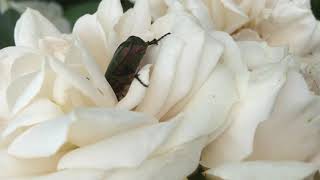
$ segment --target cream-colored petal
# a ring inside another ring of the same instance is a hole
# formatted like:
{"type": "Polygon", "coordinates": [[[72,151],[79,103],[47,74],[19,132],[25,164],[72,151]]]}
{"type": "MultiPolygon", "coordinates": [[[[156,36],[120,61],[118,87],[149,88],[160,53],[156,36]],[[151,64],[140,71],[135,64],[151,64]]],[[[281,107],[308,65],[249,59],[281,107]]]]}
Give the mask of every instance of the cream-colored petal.
{"type": "Polygon", "coordinates": [[[18,46],[22,46],[34,48],[38,49],[38,41],[42,38],[43,38],[47,36],[58,36],[61,34],[60,33],[52,23],[50,22],[37,11],[31,9],[27,9],[21,16],[20,18],[17,22],[14,33],[15,43],[18,46]]]}
{"type": "Polygon", "coordinates": [[[152,157],[144,162],[137,168],[123,169],[116,170],[116,171],[104,180],[123,180],[127,179],[140,180],[151,180],[149,179],[158,180],[180,180],[189,175],[198,167],[201,151],[205,144],[205,138],[200,138],[195,140],[174,148],[168,152],[158,156],[152,157]]]}
{"type": "Polygon", "coordinates": [[[11,178],[5,180],[103,180],[103,177],[104,179],[106,173],[104,171],[87,169],[72,169],[70,170],[65,170],[52,173],[46,175],[29,177],[15,178],[11,178]]]}
{"type": "Polygon", "coordinates": [[[69,141],[72,143],[81,147],[89,144],[93,144],[104,139],[128,130],[144,126],[145,125],[157,123],[157,119],[147,115],[140,113],[123,110],[116,109],[98,108],[79,108],[74,110],[72,115],[75,122],[71,125],[69,135],[69,141]]]}
{"type": "Polygon", "coordinates": [[[285,160],[297,160],[305,161],[317,154],[320,146],[319,137],[319,123],[320,125],[319,116],[320,100],[318,96],[314,96],[312,92],[310,92],[306,83],[302,75],[298,72],[292,70],[288,72],[287,81],[279,93],[273,112],[268,120],[264,121],[257,129],[254,144],[253,152],[249,158],[250,159],[285,160]],[[272,146],[272,151],[268,150],[272,146]]]}
{"type": "Polygon", "coordinates": [[[6,149],[2,149],[1,151],[0,149],[0,166],[1,170],[0,177],[2,179],[4,179],[8,177],[13,177],[26,176],[35,175],[52,172],[56,170],[56,167],[59,160],[62,154],[58,154],[49,158],[45,158],[25,159],[19,159],[12,156],[7,153],[6,149]]]}
{"type": "Polygon", "coordinates": [[[92,100],[96,105],[103,106],[112,106],[112,102],[108,101],[108,98],[99,92],[99,90],[93,87],[89,80],[88,80],[83,76],[79,74],[74,71],[69,67],[64,64],[63,63],[53,59],[50,59],[50,64],[53,70],[57,75],[58,76],[62,76],[68,83],[72,84],[73,87],[77,89],[92,100]]]}
{"type": "Polygon", "coordinates": [[[201,164],[207,167],[212,168],[227,162],[234,161],[240,161],[247,157],[252,152],[255,133],[259,123],[267,119],[270,115],[278,93],[285,81],[286,75],[286,63],[278,63],[257,69],[250,74],[251,78],[250,77],[248,92],[247,96],[235,105],[230,113],[230,118],[232,122],[231,126],[220,136],[217,139],[207,146],[202,155],[201,164]]]}
{"type": "Polygon", "coordinates": [[[149,1],[147,0],[138,0],[135,4],[133,9],[131,9],[124,14],[120,19],[118,23],[115,28],[118,33],[119,33],[121,42],[125,41],[129,36],[137,36],[147,41],[147,40],[151,40],[152,37],[149,31],[149,29],[151,25],[151,17],[149,1]]]}
{"type": "MultiPolygon", "coordinates": [[[[167,13],[167,14],[155,20],[153,24],[151,26],[151,32],[153,32],[155,38],[159,38],[163,36],[165,34],[171,31],[172,27],[174,23],[175,14],[173,13],[167,13]]],[[[150,47],[149,49],[153,48],[154,47],[150,47]]],[[[148,50],[147,53],[148,55],[148,50]]]]}
{"type": "Polygon", "coordinates": [[[54,101],[61,106],[63,106],[67,101],[67,91],[72,88],[72,85],[70,83],[66,82],[62,76],[57,76],[53,83],[53,93],[52,97],[53,101],[54,101]]]}
{"type": "Polygon", "coordinates": [[[206,33],[205,40],[205,44],[203,45],[203,49],[201,55],[201,60],[198,62],[199,64],[196,75],[194,81],[195,81],[193,85],[192,86],[191,94],[195,93],[206,81],[214,70],[217,64],[220,59],[224,49],[222,44],[215,40],[211,35],[207,34],[206,33]]]}
{"type": "MultiPolygon", "coordinates": [[[[159,18],[166,14],[167,8],[168,8],[166,3],[165,0],[151,0],[150,2],[149,0],[151,11],[151,15],[154,20],[159,18]]],[[[133,3],[134,3],[138,0],[129,0],[133,3]]]]}
{"type": "Polygon", "coordinates": [[[82,93],[78,90],[74,88],[69,84],[67,83],[60,77],[56,79],[54,89],[55,94],[53,101],[59,105],[61,109],[65,112],[69,112],[74,110],[75,108],[82,107],[87,107],[96,106],[95,103],[82,93]]]}
{"type": "Polygon", "coordinates": [[[252,162],[246,162],[234,163],[226,164],[210,170],[206,172],[209,179],[214,178],[214,176],[218,177],[222,179],[228,179],[247,180],[251,179],[264,180],[297,180],[304,179],[310,176],[316,172],[317,168],[311,164],[301,162],[289,161],[282,162],[262,161],[254,161],[252,162]]]}
{"type": "Polygon", "coordinates": [[[165,114],[162,119],[165,120],[178,114],[191,99],[193,96],[201,87],[209,77],[210,75],[213,71],[223,52],[223,46],[210,35],[206,33],[205,41],[203,46],[203,50],[201,54],[201,57],[194,82],[192,86],[191,90],[188,95],[179,102],[169,110],[169,112],[165,114]]]}
{"type": "Polygon", "coordinates": [[[11,78],[11,80],[13,80],[24,75],[35,72],[40,70],[44,60],[44,56],[42,56],[39,54],[38,54],[31,51],[30,52],[26,52],[21,54],[20,57],[16,57],[14,61],[11,66],[10,72],[11,78]]]}
{"type": "Polygon", "coordinates": [[[152,16],[154,20],[158,18],[164,16],[167,11],[167,6],[164,0],[153,0],[149,2],[150,4],[151,12],[151,16],[152,16]]]}
{"type": "Polygon", "coordinates": [[[131,84],[129,89],[126,95],[116,106],[116,108],[125,109],[130,110],[136,107],[142,101],[145,96],[147,89],[150,83],[149,80],[149,76],[151,65],[152,64],[147,64],[149,65],[145,65],[138,73],[138,78],[139,78],[141,82],[136,78],[135,78],[131,84]]]}
{"type": "MultiPolygon", "coordinates": [[[[59,162],[58,169],[83,168],[97,169],[108,170],[119,168],[126,168],[139,166],[144,160],[162,144],[164,143],[177,125],[177,121],[170,121],[172,122],[161,123],[149,126],[147,126],[105,139],[101,141],[94,144],[77,149],[65,155],[59,162]]],[[[180,118],[178,116],[178,121],[180,118]]]]}
{"type": "Polygon", "coordinates": [[[230,68],[233,72],[235,76],[237,82],[237,86],[240,97],[240,98],[245,96],[246,94],[248,83],[249,77],[249,73],[245,62],[241,57],[241,53],[239,48],[236,43],[232,38],[231,36],[224,32],[222,32],[217,31],[211,33],[212,36],[219,41],[224,45],[224,51],[222,59],[225,65],[230,68]]]}
{"type": "Polygon", "coordinates": [[[320,153],[319,152],[313,156],[308,162],[309,162],[317,166],[319,170],[320,168],[320,153]]]}
{"type": "Polygon", "coordinates": [[[113,30],[114,26],[118,21],[121,16],[122,16],[123,12],[123,11],[120,0],[103,0],[99,5],[97,12],[97,17],[99,21],[104,29],[105,33],[107,34],[113,30]]]}
{"type": "Polygon", "coordinates": [[[239,41],[262,41],[262,40],[259,35],[258,32],[251,29],[241,29],[240,31],[232,35],[234,39],[238,42],[239,41]]]}
{"type": "MultiPolygon", "coordinates": [[[[39,40],[39,43],[38,43],[40,51],[44,54],[48,56],[54,57],[60,60],[61,61],[66,62],[70,61],[68,55],[69,52],[73,50],[73,43],[69,35],[64,35],[60,37],[47,36],[39,40]]],[[[72,52],[75,54],[78,54],[76,53],[72,52]]]]}
{"type": "Polygon", "coordinates": [[[233,0],[209,0],[211,16],[213,20],[214,26],[217,30],[222,30],[227,32],[228,33],[232,33],[239,28],[248,22],[249,20],[248,16],[245,13],[233,0]]]}
{"type": "Polygon", "coordinates": [[[311,9],[305,7],[299,3],[292,1],[287,2],[283,2],[279,1],[264,20],[260,22],[257,27],[257,31],[259,31],[263,38],[269,42],[272,46],[279,45],[289,45],[290,51],[295,54],[302,55],[308,54],[315,48],[319,45],[320,39],[319,32],[317,32],[320,27],[319,22],[315,18],[312,13],[311,9]]]}
{"type": "Polygon", "coordinates": [[[95,61],[99,66],[100,71],[106,71],[108,65],[112,57],[112,55],[110,51],[107,47],[107,40],[105,36],[105,34],[97,18],[97,14],[91,15],[87,14],[78,19],[74,26],[73,30],[73,34],[74,34],[79,37],[84,46],[87,50],[91,54],[95,61]]]}
{"type": "Polygon", "coordinates": [[[40,123],[47,120],[54,118],[63,114],[63,113],[58,106],[48,99],[38,99],[32,103],[24,109],[15,117],[10,122],[2,134],[2,137],[5,137],[16,131],[18,128],[29,126],[40,123]]]}
{"type": "Polygon", "coordinates": [[[157,113],[157,117],[161,118],[168,110],[183,98],[189,93],[192,87],[194,80],[196,77],[196,71],[199,66],[199,62],[201,58],[202,49],[204,44],[205,32],[188,16],[181,15],[183,16],[177,16],[175,20],[176,21],[173,27],[172,32],[173,33],[185,41],[185,45],[181,53],[180,59],[177,65],[175,76],[168,98],[158,114],[157,113]]]}
{"type": "Polygon", "coordinates": [[[40,71],[22,76],[11,82],[6,92],[7,92],[7,102],[10,110],[12,114],[16,114],[19,111],[24,107],[29,104],[32,99],[39,93],[43,84],[45,77],[45,73],[44,71],[40,71]]]}
{"type": "Polygon", "coordinates": [[[156,62],[153,69],[150,80],[150,85],[144,98],[141,104],[137,107],[137,111],[138,111],[154,115],[159,112],[161,108],[164,104],[168,96],[172,86],[175,77],[176,67],[180,58],[182,50],[184,45],[183,41],[175,36],[176,35],[171,34],[167,38],[162,40],[160,46],[161,46],[158,54],[156,58],[157,58],[156,62]]]}
{"type": "Polygon", "coordinates": [[[239,5],[246,13],[251,19],[257,18],[259,21],[259,14],[260,16],[262,12],[266,7],[266,3],[271,0],[258,0],[260,1],[252,0],[241,0],[241,3],[240,1],[239,5]]]}
{"type": "Polygon", "coordinates": [[[203,1],[195,0],[185,0],[185,6],[191,13],[194,16],[198,19],[201,25],[204,29],[208,31],[213,30],[214,27],[213,26],[212,20],[210,16],[209,10],[208,9],[203,1]]]}
{"type": "Polygon", "coordinates": [[[276,63],[283,59],[288,55],[288,51],[287,47],[281,47],[283,46],[275,47],[269,47],[267,43],[265,42],[244,41],[237,43],[241,51],[241,54],[242,58],[246,63],[249,69],[253,69],[264,66],[271,63],[276,63]]]}
{"type": "Polygon", "coordinates": [[[104,75],[104,73],[99,66],[94,60],[94,59],[88,51],[80,41],[78,41],[78,44],[80,48],[82,56],[81,61],[82,59],[82,62],[89,74],[91,79],[90,79],[98,90],[107,98],[105,100],[112,106],[116,104],[117,100],[115,93],[114,93],[112,88],[106,79],[104,75]]]}
{"type": "Polygon", "coordinates": [[[30,128],[17,137],[11,144],[8,148],[8,153],[11,155],[22,158],[33,158],[48,157],[54,155],[62,146],[67,141],[67,137],[70,124],[72,119],[68,116],[63,116],[49,121],[43,122],[30,128]]]}
{"type": "Polygon", "coordinates": [[[164,151],[169,149],[173,147],[193,140],[197,138],[202,136],[211,134],[220,129],[227,121],[228,115],[234,103],[238,100],[238,96],[236,90],[236,85],[232,74],[230,70],[222,65],[218,65],[210,76],[206,82],[194,96],[188,104],[183,110],[185,117],[182,121],[169,139],[164,146],[162,146],[160,151],[164,151]]]}

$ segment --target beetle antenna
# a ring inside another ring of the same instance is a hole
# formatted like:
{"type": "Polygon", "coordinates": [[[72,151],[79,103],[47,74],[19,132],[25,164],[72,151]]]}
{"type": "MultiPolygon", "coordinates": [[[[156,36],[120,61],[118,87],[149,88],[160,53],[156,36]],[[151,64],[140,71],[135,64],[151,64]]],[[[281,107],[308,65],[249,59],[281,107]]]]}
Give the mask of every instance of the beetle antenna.
{"type": "Polygon", "coordinates": [[[147,42],[148,46],[151,45],[158,45],[158,42],[168,35],[172,33],[169,33],[171,32],[167,33],[158,39],[154,39],[151,41],[149,41],[147,42]]]}

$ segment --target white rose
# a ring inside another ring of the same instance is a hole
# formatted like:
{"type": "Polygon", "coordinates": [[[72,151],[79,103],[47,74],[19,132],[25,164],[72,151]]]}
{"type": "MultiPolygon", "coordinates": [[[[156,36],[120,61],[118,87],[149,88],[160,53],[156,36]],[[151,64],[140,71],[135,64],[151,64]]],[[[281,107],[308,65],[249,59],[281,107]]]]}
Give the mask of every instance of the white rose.
{"type": "MultiPolygon", "coordinates": [[[[305,55],[310,53],[319,46],[320,39],[319,32],[319,23],[312,14],[310,0],[263,0],[259,1],[253,0],[181,0],[184,9],[194,16],[205,29],[210,30],[215,30],[224,31],[233,35],[237,38],[248,40],[253,37],[260,37],[271,45],[274,46],[288,46],[291,52],[298,55],[305,55]]],[[[155,12],[159,11],[163,12],[168,11],[169,7],[165,2],[170,3],[176,2],[173,0],[155,0],[152,6],[155,12]]]]}
{"type": "Polygon", "coordinates": [[[191,174],[198,166],[201,152],[205,145],[219,135],[228,123],[228,115],[231,108],[246,92],[249,73],[231,36],[222,32],[209,32],[202,28],[193,17],[180,9],[181,5],[177,3],[172,4],[172,10],[151,24],[151,15],[148,0],[137,1],[133,9],[123,13],[120,1],[116,0],[111,1],[101,1],[97,12],[92,15],[85,15],[78,20],[71,35],[61,34],[49,21],[36,11],[28,9],[17,22],[15,33],[16,46],[0,50],[0,61],[2,70],[1,95],[1,121],[3,125],[0,156],[1,178],[14,179],[71,179],[80,178],[93,180],[114,179],[175,179],[180,180],[191,174]],[[132,35],[138,36],[147,41],[157,38],[168,32],[172,33],[156,45],[149,48],[140,71],[141,79],[150,85],[147,89],[134,79],[125,98],[118,102],[109,84],[105,79],[104,74],[118,45],[132,35]]]}
{"type": "Polygon", "coordinates": [[[0,85],[1,117],[3,124],[0,157],[1,177],[13,179],[71,179],[80,178],[92,180],[113,179],[165,179],[180,180],[191,174],[198,166],[201,153],[201,164],[210,169],[206,174],[226,179],[234,178],[247,179],[254,177],[262,179],[267,176],[261,172],[266,172],[276,179],[288,179],[305,178],[314,174],[319,163],[318,122],[317,117],[318,97],[311,92],[299,70],[303,60],[287,54],[294,49],[279,46],[271,47],[252,30],[243,31],[235,37],[242,40],[237,42],[227,33],[213,30],[217,28],[231,33],[249,22],[248,16],[257,18],[255,23],[261,23],[259,17],[266,7],[274,7],[273,1],[269,1],[255,10],[231,1],[171,1],[152,3],[146,0],[136,1],[135,7],[123,14],[119,0],[105,1],[100,4],[97,12],[92,15],[86,15],[78,19],[71,35],[63,35],[47,20],[36,11],[27,10],[16,25],[15,36],[16,46],[1,50],[0,59],[3,80],[0,85]],[[158,43],[159,45],[149,47],[139,72],[144,83],[150,84],[147,89],[137,80],[133,81],[126,96],[118,102],[109,84],[103,76],[118,45],[132,35],[138,36],[147,41],[160,37],[168,32],[172,33],[158,43]],[[213,11],[215,20],[211,20],[213,11]]]}
{"type": "MultiPolygon", "coordinates": [[[[238,40],[236,49],[240,49],[242,58],[247,64],[250,71],[248,87],[240,100],[233,108],[229,116],[231,123],[230,127],[219,137],[206,147],[203,153],[201,162],[205,167],[214,168],[207,173],[227,179],[233,178],[246,179],[253,177],[260,179],[273,177],[277,179],[298,179],[310,176],[319,168],[314,165],[319,164],[318,141],[318,121],[317,102],[319,98],[313,94],[320,91],[313,86],[318,86],[318,74],[317,48],[319,40],[317,36],[318,23],[311,13],[309,1],[261,1],[254,3],[247,3],[250,1],[197,1],[185,0],[180,10],[186,10],[198,20],[202,27],[209,30],[218,29],[231,33],[242,30],[233,36],[238,40]],[[311,52],[314,54],[309,57],[300,57],[311,52]],[[267,171],[271,176],[266,176],[262,171],[267,171]],[[288,56],[288,52],[292,52],[295,56],[288,56]],[[253,29],[243,29],[244,25],[253,29]],[[232,162],[249,161],[236,164],[232,162]],[[280,168],[280,174],[276,171],[280,168]],[[265,39],[268,43],[263,42],[265,39]],[[254,163],[250,161],[258,161],[254,163]]],[[[173,8],[169,6],[168,11],[173,8]]]]}

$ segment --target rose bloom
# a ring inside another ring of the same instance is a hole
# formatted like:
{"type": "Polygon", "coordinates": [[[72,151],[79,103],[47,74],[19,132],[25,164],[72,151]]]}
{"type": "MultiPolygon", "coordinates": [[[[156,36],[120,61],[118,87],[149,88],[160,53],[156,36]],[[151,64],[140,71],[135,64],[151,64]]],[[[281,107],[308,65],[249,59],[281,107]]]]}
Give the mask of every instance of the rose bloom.
{"type": "MultiPolygon", "coordinates": [[[[81,179],[86,180],[124,180],[128,179],[147,180],[182,180],[194,172],[200,163],[206,170],[207,179],[298,179],[311,178],[319,168],[319,99],[311,85],[316,85],[313,74],[308,85],[307,71],[317,75],[315,52],[317,39],[306,33],[311,28],[283,16],[273,12],[279,5],[288,6],[292,15],[300,14],[299,6],[310,15],[309,5],[293,1],[266,2],[262,5],[253,3],[251,8],[242,5],[249,2],[214,0],[155,1],[137,0],[133,8],[124,13],[119,0],[103,0],[95,14],[82,16],[76,23],[71,34],[63,34],[36,10],[28,9],[17,22],[14,35],[16,46],[0,50],[0,116],[1,122],[0,179],[21,180],[81,179]],[[149,87],[144,87],[137,79],[133,80],[125,97],[118,101],[104,74],[117,47],[133,34],[148,42],[169,32],[171,33],[156,45],[150,46],[139,68],[139,78],[149,87]],[[272,23],[270,14],[285,24],[290,23],[297,29],[295,33],[315,41],[313,46],[301,46],[294,41],[281,39],[277,45],[271,39],[278,39],[275,31],[266,27],[258,30],[264,24],[272,23]],[[263,32],[271,34],[267,38],[262,36],[263,32]],[[242,29],[245,25],[252,29],[242,29]]],[[[312,15],[307,17],[317,23],[312,15]]]]}

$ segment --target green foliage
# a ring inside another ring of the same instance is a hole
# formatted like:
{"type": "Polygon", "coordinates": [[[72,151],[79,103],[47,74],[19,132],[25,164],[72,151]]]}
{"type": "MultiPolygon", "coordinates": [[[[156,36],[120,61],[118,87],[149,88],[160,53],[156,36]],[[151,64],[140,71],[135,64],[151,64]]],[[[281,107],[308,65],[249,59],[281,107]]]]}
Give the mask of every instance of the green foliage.
{"type": "Polygon", "coordinates": [[[90,2],[85,2],[73,4],[69,5],[65,7],[64,16],[68,19],[72,26],[75,23],[78,18],[86,14],[91,14],[95,13],[98,7],[99,3],[99,1],[88,1],[90,2]]]}
{"type": "Polygon", "coordinates": [[[315,16],[319,21],[320,19],[320,0],[311,0],[311,4],[312,10],[315,16]]]}
{"type": "Polygon", "coordinates": [[[20,15],[17,11],[11,9],[9,10],[8,10],[3,14],[0,13],[0,20],[1,24],[0,27],[0,48],[3,48],[9,46],[14,45],[14,29],[16,22],[20,15]]]}
{"type": "Polygon", "coordinates": [[[126,11],[131,8],[132,8],[134,4],[132,3],[128,0],[121,0],[121,3],[124,11],[126,11]]]}

